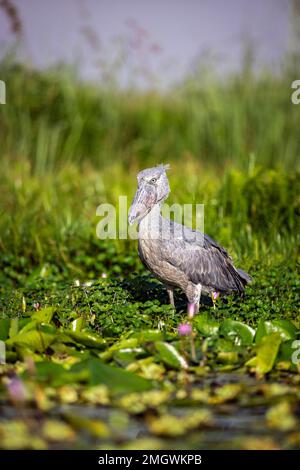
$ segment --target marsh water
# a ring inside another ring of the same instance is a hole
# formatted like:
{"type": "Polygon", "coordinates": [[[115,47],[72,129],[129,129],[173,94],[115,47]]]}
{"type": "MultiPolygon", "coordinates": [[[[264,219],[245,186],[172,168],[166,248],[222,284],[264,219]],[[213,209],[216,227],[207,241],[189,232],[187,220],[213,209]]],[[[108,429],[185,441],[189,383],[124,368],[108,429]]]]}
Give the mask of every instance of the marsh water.
{"type": "MultiPolygon", "coordinates": [[[[299,428],[286,426],[270,426],[268,411],[271,407],[279,409],[278,419],[280,420],[280,403],[286,403],[287,395],[291,399],[296,389],[292,388],[290,394],[282,395],[291,377],[288,373],[275,380],[259,380],[246,374],[216,373],[208,376],[194,385],[191,391],[196,391],[233,384],[242,384],[243,392],[239,398],[208,406],[190,400],[189,396],[173,401],[169,406],[166,402],[160,410],[160,414],[170,415],[184,421],[188,414],[209,410],[212,414],[212,418],[209,422],[183,434],[176,436],[166,430],[162,431],[160,436],[154,436],[149,430],[149,421],[158,414],[154,407],[142,413],[131,413],[127,410],[114,407],[77,404],[58,404],[46,412],[31,406],[20,408],[4,402],[0,403],[0,424],[9,421],[24,421],[27,427],[34,435],[45,420],[61,420],[72,423],[77,428],[76,439],[68,441],[54,439],[48,448],[57,449],[195,449],[272,449],[299,448],[300,442],[299,428]],[[106,436],[96,429],[85,423],[106,423],[113,432],[106,436]]],[[[300,413],[299,403],[294,395],[294,414],[299,417],[300,413]]]]}

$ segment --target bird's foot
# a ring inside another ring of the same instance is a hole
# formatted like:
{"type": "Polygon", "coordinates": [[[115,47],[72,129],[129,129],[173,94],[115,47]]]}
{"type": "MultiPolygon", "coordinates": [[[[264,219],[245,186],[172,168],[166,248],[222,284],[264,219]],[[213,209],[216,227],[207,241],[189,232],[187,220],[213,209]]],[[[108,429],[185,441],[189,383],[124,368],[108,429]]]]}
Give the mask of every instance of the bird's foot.
{"type": "Polygon", "coordinates": [[[172,288],[167,288],[168,298],[169,296],[169,301],[174,310],[175,310],[174,294],[174,292],[172,288]]]}

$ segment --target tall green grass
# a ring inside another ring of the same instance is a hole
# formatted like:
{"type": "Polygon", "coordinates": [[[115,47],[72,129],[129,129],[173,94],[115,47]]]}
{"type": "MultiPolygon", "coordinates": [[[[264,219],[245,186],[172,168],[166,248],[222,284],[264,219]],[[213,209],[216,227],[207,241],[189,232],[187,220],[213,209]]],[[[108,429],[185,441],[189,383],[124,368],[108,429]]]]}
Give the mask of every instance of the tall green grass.
{"type": "Polygon", "coordinates": [[[79,163],[89,162],[99,169],[113,161],[119,161],[126,167],[137,164],[141,166],[163,161],[177,161],[190,156],[206,166],[212,166],[217,172],[230,164],[244,170],[255,161],[257,164],[271,168],[282,167],[291,170],[299,166],[300,147],[299,132],[299,118],[300,108],[291,103],[291,83],[296,77],[286,70],[276,77],[266,72],[258,75],[242,73],[228,78],[222,82],[210,74],[208,78],[200,73],[180,86],[165,93],[155,91],[117,90],[105,85],[97,86],[79,82],[69,69],[56,69],[45,72],[37,72],[4,60],[0,65],[0,78],[7,83],[7,104],[0,107],[1,160],[24,157],[31,163],[32,171],[39,174],[69,161],[79,163]]]}

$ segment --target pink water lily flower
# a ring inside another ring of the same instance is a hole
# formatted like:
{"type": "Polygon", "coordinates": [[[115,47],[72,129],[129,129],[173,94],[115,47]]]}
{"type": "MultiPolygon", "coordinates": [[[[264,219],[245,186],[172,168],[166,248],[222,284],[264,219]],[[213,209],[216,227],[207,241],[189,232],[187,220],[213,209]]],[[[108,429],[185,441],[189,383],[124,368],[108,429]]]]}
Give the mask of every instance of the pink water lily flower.
{"type": "Polygon", "coordinates": [[[212,293],[212,296],[213,300],[217,300],[218,296],[219,298],[220,293],[215,291],[212,293]]]}
{"type": "Polygon", "coordinates": [[[191,335],[192,331],[192,328],[190,324],[188,323],[183,323],[178,326],[178,333],[180,336],[184,336],[191,335]]]}

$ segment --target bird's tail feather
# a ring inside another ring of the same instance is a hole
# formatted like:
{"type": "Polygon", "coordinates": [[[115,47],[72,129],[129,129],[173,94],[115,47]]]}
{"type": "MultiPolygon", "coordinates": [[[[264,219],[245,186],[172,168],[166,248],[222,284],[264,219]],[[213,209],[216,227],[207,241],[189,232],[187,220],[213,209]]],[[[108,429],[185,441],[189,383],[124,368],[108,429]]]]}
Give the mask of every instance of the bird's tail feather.
{"type": "Polygon", "coordinates": [[[242,280],[243,283],[246,284],[251,282],[252,280],[252,278],[245,272],[241,269],[237,269],[237,271],[242,280]]]}

